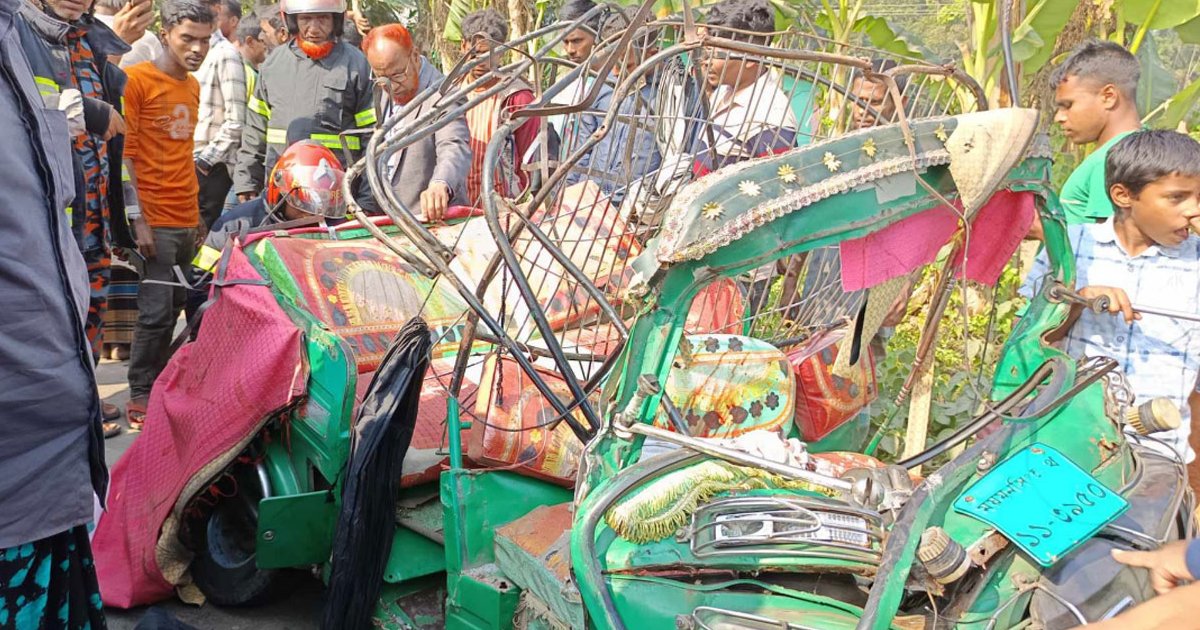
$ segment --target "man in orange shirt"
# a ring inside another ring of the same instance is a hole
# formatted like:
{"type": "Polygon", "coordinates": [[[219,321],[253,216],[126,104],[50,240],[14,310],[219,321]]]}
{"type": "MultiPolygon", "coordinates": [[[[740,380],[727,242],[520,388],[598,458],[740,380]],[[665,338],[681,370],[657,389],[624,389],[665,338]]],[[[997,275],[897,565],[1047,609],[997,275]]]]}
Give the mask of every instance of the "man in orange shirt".
{"type": "Polygon", "coordinates": [[[198,70],[207,53],[215,19],[209,6],[200,0],[166,0],[161,9],[163,51],[156,59],[126,68],[129,79],[125,94],[127,133],[125,156],[137,188],[140,210],[126,212],[133,226],[140,255],[146,260],[138,297],[139,312],[131,351],[129,372],[130,398],[126,415],[132,430],[140,430],[152,385],[168,359],[172,332],[186,299],[184,288],[160,283],[175,281],[174,268],[187,269],[205,235],[197,201],[198,185],[193,158],[193,135],[197,122],[200,86],[189,73],[198,70]]]}

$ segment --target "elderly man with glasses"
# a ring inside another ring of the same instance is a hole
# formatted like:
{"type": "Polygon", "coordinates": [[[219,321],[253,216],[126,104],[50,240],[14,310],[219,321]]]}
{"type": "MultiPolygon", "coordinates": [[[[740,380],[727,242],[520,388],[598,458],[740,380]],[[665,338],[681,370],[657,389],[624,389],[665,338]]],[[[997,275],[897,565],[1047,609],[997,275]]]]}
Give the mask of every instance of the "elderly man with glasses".
{"type": "MultiPolygon", "coordinates": [[[[471,165],[470,135],[465,118],[458,118],[432,134],[392,156],[385,171],[399,199],[411,212],[419,209],[425,220],[432,222],[441,220],[450,205],[467,204],[466,181],[471,165]]],[[[399,114],[419,94],[444,80],[444,76],[418,52],[407,29],[399,24],[389,24],[371,29],[365,38],[363,47],[381,93],[378,105],[379,119],[385,123],[399,114]]],[[[414,121],[440,103],[440,97],[436,95],[427,99],[405,117],[414,121]]]]}

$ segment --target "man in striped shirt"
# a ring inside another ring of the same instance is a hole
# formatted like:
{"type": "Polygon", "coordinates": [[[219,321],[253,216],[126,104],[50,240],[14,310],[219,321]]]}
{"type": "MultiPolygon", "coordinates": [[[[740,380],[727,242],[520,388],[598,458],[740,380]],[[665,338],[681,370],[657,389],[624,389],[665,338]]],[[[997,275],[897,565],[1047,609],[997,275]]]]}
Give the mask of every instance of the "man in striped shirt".
{"type": "MultiPolygon", "coordinates": [[[[482,172],[486,149],[497,128],[506,122],[513,112],[530,104],[534,99],[532,89],[523,81],[518,80],[502,91],[481,102],[467,112],[466,117],[469,130],[472,160],[466,183],[467,205],[482,207],[482,172]]],[[[508,37],[508,24],[500,14],[492,8],[471,13],[464,17],[461,28],[463,34],[462,51],[464,55],[474,53],[480,61],[462,81],[466,84],[471,84],[483,77],[495,65],[504,65],[498,58],[494,64],[487,60],[493,46],[505,43],[508,37]]],[[[528,151],[538,133],[539,118],[528,118],[510,137],[499,157],[501,166],[496,169],[497,179],[495,190],[506,197],[515,198],[528,186],[529,174],[521,168],[528,151]]],[[[478,93],[487,90],[496,83],[495,79],[476,86],[478,93]]]]}
{"type": "Polygon", "coordinates": [[[246,119],[247,93],[245,71],[241,55],[231,41],[241,17],[241,6],[237,0],[219,0],[213,4],[217,22],[213,44],[202,66],[194,74],[201,87],[199,116],[194,135],[195,146],[194,151],[199,188],[199,201],[201,217],[207,229],[220,216],[232,183],[231,173],[241,141],[241,134],[246,119]]]}

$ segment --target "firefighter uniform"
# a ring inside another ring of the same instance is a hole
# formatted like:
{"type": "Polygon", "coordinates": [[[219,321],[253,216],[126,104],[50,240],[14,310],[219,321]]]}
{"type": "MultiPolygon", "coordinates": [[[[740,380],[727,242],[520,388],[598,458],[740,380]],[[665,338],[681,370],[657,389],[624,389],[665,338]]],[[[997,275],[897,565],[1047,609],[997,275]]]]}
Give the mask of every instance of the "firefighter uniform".
{"type": "MultiPolygon", "coordinates": [[[[370,68],[363,52],[343,42],[337,42],[328,56],[318,60],[310,59],[293,40],[285,46],[277,47],[261,65],[257,84],[249,102],[246,126],[234,176],[233,192],[257,194],[264,189],[264,174],[269,172],[287,145],[289,127],[296,122],[311,131],[309,138],[332,149],[340,156],[342,146],[338,134],[344,131],[372,128],[376,123],[376,115],[373,103],[374,88],[370,68]]],[[[352,135],[345,138],[355,161],[360,157],[367,136],[352,135]]]]}

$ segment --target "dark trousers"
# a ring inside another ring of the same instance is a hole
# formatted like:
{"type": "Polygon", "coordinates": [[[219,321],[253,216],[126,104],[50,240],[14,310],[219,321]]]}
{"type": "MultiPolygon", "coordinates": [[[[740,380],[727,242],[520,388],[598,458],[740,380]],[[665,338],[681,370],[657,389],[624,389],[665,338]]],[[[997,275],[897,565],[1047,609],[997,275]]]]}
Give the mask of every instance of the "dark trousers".
{"type": "Polygon", "coordinates": [[[232,187],[232,180],[226,164],[217,164],[212,167],[207,176],[198,170],[196,172],[199,184],[199,191],[198,198],[201,217],[209,229],[222,213],[225,206],[226,198],[232,187]]]}
{"type": "Polygon", "coordinates": [[[144,400],[148,398],[154,381],[166,364],[175,324],[185,303],[186,289],[181,286],[170,286],[146,281],[178,282],[174,272],[175,265],[187,271],[195,255],[196,228],[167,228],[153,227],[157,255],[152,259],[147,259],[138,294],[138,317],[131,351],[128,378],[131,399],[144,400]]]}

